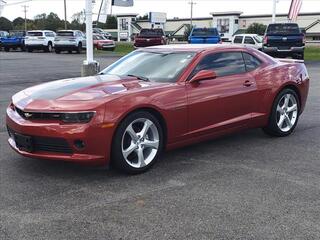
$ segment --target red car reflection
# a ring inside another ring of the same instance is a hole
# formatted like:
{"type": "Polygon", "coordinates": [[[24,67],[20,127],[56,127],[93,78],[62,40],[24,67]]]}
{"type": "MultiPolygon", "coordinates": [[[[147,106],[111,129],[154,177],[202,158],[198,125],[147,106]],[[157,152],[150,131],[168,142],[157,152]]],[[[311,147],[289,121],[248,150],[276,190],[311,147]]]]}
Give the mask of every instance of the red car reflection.
{"type": "Polygon", "coordinates": [[[210,45],[171,45],[141,49],[131,53],[105,69],[97,76],[56,81],[43,84],[26,89],[13,96],[12,102],[8,108],[6,121],[9,134],[9,143],[12,148],[22,155],[29,157],[69,161],[81,163],[102,165],[111,163],[117,168],[130,173],[138,173],[149,169],[159,157],[162,151],[179,147],[249,128],[263,128],[266,133],[276,136],[285,136],[292,133],[305,106],[309,87],[309,77],[304,64],[293,60],[276,60],[254,49],[236,46],[210,45]]]}
{"type": "Polygon", "coordinates": [[[114,51],[116,46],[114,41],[110,39],[105,38],[103,35],[93,35],[93,40],[94,48],[98,49],[99,50],[103,50],[114,51]]]}

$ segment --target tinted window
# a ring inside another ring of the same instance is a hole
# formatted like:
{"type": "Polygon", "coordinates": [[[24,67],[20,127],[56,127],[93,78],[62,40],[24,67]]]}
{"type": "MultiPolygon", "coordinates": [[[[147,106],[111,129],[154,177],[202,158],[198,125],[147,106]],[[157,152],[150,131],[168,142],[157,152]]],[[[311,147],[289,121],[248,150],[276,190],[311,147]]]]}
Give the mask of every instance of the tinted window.
{"type": "Polygon", "coordinates": [[[163,30],[161,29],[143,29],[140,31],[140,35],[151,36],[160,36],[164,35],[163,30]]]}
{"type": "Polygon", "coordinates": [[[254,39],[253,41],[252,37],[247,37],[246,35],[244,42],[246,44],[255,44],[254,39]]]}
{"type": "Polygon", "coordinates": [[[242,42],[243,37],[241,36],[236,36],[234,39],[234,43],[236,43],[241,44],[242,42]]]}
{"type": "Polygon", "coordinates": [[[209,55],[203,58],[197,66],[195,70],[194,71],[193,75],[202,70],[211,70],[215,71],[218,77],[242,73],[246,71],[245,66],[242,55],[240,52],[221,52],[223,53],[218,53],[209,55]]]}
{"type": "Polygon", "coordinates": [[[41,32],[29,32],[28,31],[27,36],[43,36],[43,33],[41,32]]]}
{"type": "Polygon", "coordinates": [[[192,36],[218,36],[219,34],[216,28],[195,28],[192,33],[192,36]]]}
{"type": "Polygon", "coordinates": [[[71,31],[60,31],[62,32],[57,32],[57,35],[60,36],[72,36],[75,34],[71,31]]]}
{"type": "Polygon", "coordinates": [[[247,71],[251,71],[257,68],[261,65],[261,61],[255,57],[250,54],[246,53],[243,53],[243,56],[245,63],[247,71]]]}
{"type": "Polygon", "coordinates": [[[292,35],[296,34],[300,34],[301,33],[299,28],[297,24],[270,24],[267,29],[267,35],[273,35],[271,34],[278,35],[288,35],[292,34],[292,35]]]}

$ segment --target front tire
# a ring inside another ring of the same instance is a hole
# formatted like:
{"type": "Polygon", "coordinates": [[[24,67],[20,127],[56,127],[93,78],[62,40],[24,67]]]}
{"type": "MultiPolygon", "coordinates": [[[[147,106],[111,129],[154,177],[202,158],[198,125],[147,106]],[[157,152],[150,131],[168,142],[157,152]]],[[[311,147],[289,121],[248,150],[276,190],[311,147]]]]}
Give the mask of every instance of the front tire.
{"type": "Polygon", "coordinates": [[[112,164],[119,170],[132,174],[136,174],[144,172],[151,168],[162,152],[164,140],[163,139],[163,130],[157,118],[148,112],[144,111],[140,111],[131,114],[121,122],[114,136],[112,150],[112,164]]]}
{"type": "Polygon", "coordinates": [[[298,122],[300,110],[300,105],[299,98],[297,94],[294,90],[286,88],[279,93],[274,102],[269,120],[268,126],[263,128],[264,132],[271,136],[282,137],[290,135],[294,130],[298,122]]]}

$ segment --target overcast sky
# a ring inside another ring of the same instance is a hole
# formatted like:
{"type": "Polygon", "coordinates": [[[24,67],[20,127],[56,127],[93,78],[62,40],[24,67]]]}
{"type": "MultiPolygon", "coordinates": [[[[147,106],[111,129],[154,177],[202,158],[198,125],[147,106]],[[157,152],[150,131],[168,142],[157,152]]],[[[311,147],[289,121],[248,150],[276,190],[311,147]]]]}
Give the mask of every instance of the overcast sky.
{"type": "MultiPolygon", "coordinates": [[[[210,12],[233,11],[241,11],[247,14],[271,14],[272,10],[272,0],[195,0],[196,4],[194,7],[194,17],[208,17],[210,12]]],[[[112,13],[137,13],[142,15],[151,11],[162,12],[167,12],[168,18],[179,17],[190,17],[190,0],[134,0],[135,6],[133,7],[113,7],[112,13]]],[[[11,20],[17,17],[23,16],[22,5],[24,4],[28,5],[28,9],[27,18],[33,18],[36,14],[56,12],[62,19],[64,15],[63,4],[63,0],[32,0],[29,2],[10,6],[10,4],[23,1],[24,0],[5,0],[9,5],[4,8],[1,15],[11,20]]],[[[85,0],[67,0],[67,11],[68,19],[70,20],[73,14],[82,10],[85,6],[85,0]]],[[[320,12],[320,0],[303,0],[301,12],[320,12]]],[[[286,13],[288,12],[291,0],[279,0],[277,7],[277,13],[286,13]]],[[[101,0],[95,0],[96,2],[94,11],[98,12],[99,7],[101,0]]]]}

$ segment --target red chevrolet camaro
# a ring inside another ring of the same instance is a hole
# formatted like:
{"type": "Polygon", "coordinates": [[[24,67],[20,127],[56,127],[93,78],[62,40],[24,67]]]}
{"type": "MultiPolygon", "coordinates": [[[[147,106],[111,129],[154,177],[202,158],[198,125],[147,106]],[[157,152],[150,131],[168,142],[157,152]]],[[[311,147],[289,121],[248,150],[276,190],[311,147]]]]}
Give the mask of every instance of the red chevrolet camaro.
{"type": "Polygon", "coordinates": [[[299,62],[286,60],[279,61],[251,48],[237,46],[211,45],[169,45],[140,49],[129,54],[108,67],[96,76],[55,81],[28,88],[14,95],[8,108],[6,121],[9,134],[9,143],[12,148],[22,155],[29,157],[102,165],[111,163],[117,168],[130,173],[143,172],[151,167],[164,149],[172,149],[248,128],[262,128],[268,134],[281,137],[292,133],[305,106],[309,87],[309,78],[305,65],[299,62]]]}

